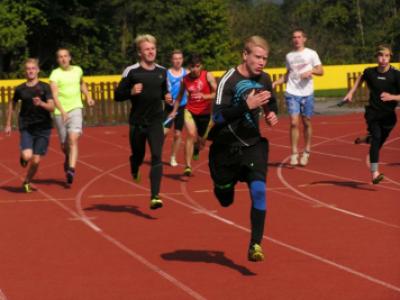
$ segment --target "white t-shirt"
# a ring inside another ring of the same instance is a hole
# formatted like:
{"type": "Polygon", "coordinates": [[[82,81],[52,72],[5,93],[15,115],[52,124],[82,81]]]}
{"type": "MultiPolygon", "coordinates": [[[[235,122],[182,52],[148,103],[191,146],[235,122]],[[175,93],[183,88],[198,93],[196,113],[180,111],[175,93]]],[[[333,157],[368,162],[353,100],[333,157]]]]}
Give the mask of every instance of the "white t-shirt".
{"type": "Polygon", "coordinates": [[[301,79],[300,76],[301,74],[311,70],[316,66],[322,64],[316,51],[305,47],[302,51],[293,51],[289,52],[286,56],[286,67],[289,72],[286,90],[286,92],[296,96],[308,96],[314,93],[313,78],[301,79]]]}

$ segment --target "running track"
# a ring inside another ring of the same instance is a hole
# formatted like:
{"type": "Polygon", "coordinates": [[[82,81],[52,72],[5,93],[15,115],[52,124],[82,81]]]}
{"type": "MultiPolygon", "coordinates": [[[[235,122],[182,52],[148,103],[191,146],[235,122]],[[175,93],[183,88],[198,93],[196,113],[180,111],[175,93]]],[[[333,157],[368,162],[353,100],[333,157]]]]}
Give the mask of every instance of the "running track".
{"type": "MultiPolygon", "coordinates": [[[[148,157],[142,169],[142,183],[138,186],[129,179],[127,126],[87,128],[81,141],[81,151],[76,180],[72,188],[65,188],[62,167],[62,159],[54,132],[49,153],[43,161],[35,183],[36,191],[28,195],[21,192],[20,185],[25,172],[18,164],[18,136],[15,132],[11,137],[0,136],[0,291],[0,300],[39,299],[318,299],[400,299],[400,126],[393,131],[382,153],[382,170],[388,178],[378,186],[370,185],[366,160],[368,146],[352,144],[355,137],[366,132],[361,113],[338,116],[315,116],[314,121],[314,146],[309,166],[292,168],[286,165],[288,158],[288,118],[283,116],[276,128],[263,130],[271,142],[268,184],[268,214],[263,245],[267,260],[262,263],[249,263],[246,256],[249,236],[249,196],[245,185],[238,184],[235,204],[227,209],[220,208],[214,198],[207,163],[207,148],[201,154],[201,159],[194,164],[194,176],[188,180],[180,176],[183,167],[172,168],[165,164],[162,188],[165,207],[156,211],[149,211],[148,157]]],[[[163,161],[168,161],[171,137],[167,138],[163,161]]]]}

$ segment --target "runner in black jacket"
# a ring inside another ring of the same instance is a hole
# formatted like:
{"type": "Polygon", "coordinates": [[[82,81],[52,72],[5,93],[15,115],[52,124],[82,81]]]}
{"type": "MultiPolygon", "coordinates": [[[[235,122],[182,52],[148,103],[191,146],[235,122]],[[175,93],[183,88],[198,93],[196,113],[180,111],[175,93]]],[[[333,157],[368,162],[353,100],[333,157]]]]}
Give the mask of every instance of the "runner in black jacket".
{"type": "Polygon", "coordinates": [[[247,183],[250,190],[252,203],[251,212],[251,237],[248,255],[249,261],[260,261],[264,259],[264,255],[260,245],[263,237],[266,208],[266,177],[268,157],[268,140],[261,136],[259,126],[260,109],[263,108],[266,122],[271,126],[277,123],[276,113],[277,109],[276,101],[272,93],[272,85],[269,75],[263,72],[268,56],[269,48],[267,43],[262,37],[254,36],[246,40],[243,55],[243,62],[238,66],[228,71],[221,79],[217,91],[217,95],[213,107],[213,118],[215,125],[209,135],[213,142],[210,148],[209,159],[209,166],[214,185],[214,192],[221,205],[225,207],[231,205],[234,199],[234,189],[237,181],[243,181],[247,183]]]}
{"type": "Polygon", "coordinates": [[[156,39],[150,35],[139,35],[135,40],[140,58],[140,62],[126,68],[122,75],[122,79],[115,91],[115,101],[121,101],[130,100],[132,104],[129,120],[130,126],[130,143],[132,151],[130,158],[131,171],[133,178],[136,182],[140,182],[140,177],[139,168],[143,161],[145,154],[146,139],[150,145],[151,155],[151,169],[150,173],[151,191],[150,209],[156,209],[162,207],[163,203],[159,196],[160,187],[162,175],[162,149],[164,136],[163,131],[163,101],[172,99],[167,89],[167,82],[166,69],[156,64],[155,65],[156,53],[156,39]]]}
{"type": "Polygon", "coordinates": [[[400,72],[390,65],[390,61],[392,54],[390,47],[381,45],[377,47],[376,55],[378,66],[365,69],[362,75],[356,81],[353,87],[343,99],[351,102],[354,93],[359,86],[365,81],[370,91],[369,103],[365,109],[365,117],[369,135],[363,139],[357,138],[356,143],[358,143],[362,140],[370,144],[369,158],[370,160],[370,169],[372,177],[372,183],[377,184],[384,179],[384,175],[378,171],[379,156],[379,152],[395,125],[397,120],[395,109],[400,99],[400,72]]]}

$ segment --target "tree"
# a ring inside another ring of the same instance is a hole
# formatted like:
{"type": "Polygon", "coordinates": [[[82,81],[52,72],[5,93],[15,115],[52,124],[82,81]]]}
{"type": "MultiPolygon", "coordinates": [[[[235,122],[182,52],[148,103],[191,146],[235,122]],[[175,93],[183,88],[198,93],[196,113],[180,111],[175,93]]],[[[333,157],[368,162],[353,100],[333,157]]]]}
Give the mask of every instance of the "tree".
{"type": "Polygon", "coordinates": [[[46,22],[40,10],[35,8],[35,1],[23,1],[17,2],[10,0],[4,0],[0,2],[0,77],[4,77],[15,74],[19,67],[12,59],[13,56],[20,56],[23,60],[27,55],[26,47],[28,46],[26,41],[27,37],[30,33],[30,29],[33,24],[43,24],[46,22]]]}

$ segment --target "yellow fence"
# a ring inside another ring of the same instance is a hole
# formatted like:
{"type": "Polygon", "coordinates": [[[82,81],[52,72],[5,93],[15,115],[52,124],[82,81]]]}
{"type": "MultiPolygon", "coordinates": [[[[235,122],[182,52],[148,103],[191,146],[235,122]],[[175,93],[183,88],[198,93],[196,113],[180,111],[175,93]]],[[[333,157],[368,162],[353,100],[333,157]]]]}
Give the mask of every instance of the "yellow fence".
{"type": "MultiPolygon", "coordinates": [[[[85,124],[88,126],[116,124],[124,123],[128,119],[130,108],[130,101],[126,101],[121,103],[114,101],[114,91],[117,84],[117,80],[112,81],[102,81],[98,83],[92,82],[88,84],[88,88],[89,92],[96,101],[95,107],[87,107],[84,111],[85,124]]],[[[8,102],[12,99],[14,91],[14,87],[10,86],[0,86],[0,130],[4,124],[8,102]]],[[[275,88],[275,93],[278,104],[278,110],[281,114],[285,111],[284,98],[284,85],[280,85],[275,88]]],[[[363,105],[368,98],[368,90],[364,84],[362,88],[358,90],[355,96],[353,105],[363,105]]],[[[351,88],[361,72],[346,73],[346,87],[347,89],[351,88]]],[[[272,80],[274,81],[284,74],[282,73],[275,74],[271,74],[272,80]]],[[[111,77],[104,77],[102,80],[106,79],[111,77]]],[[[215,74],[216,76],[221,76],[221,74],[215,74]]]]}
{"type": "MultiPolygon", "coordinates": [[[[365,68],[370,67],[377,64],[354,64],[352,65],[328,65],[324,66],[324,76],[315,76],[314,79],[315,90],[324,90],[347,89],[348,82],[347,81],[347,73],[357,73],[362,72],[365,68]]],[[[102,82],[119,82],[122,76],[118,75],[103,75],[101,76],[87,76],[84,78],[85,82],[98,84],[102,82]]],[[[23,79],[17,79],[13,80],[0,80],[0,87],[14,87],[23,82],[23,79]]],[[[271,76],[274,75],[282,74],[286,72],[286,68],[267,68],[266,70],[271,76]]],[[[216,77],[220,77],[225,73],[222,71],[212,71],[213,75],[216,77]]],[[[393,66],[400,68],[400,63],[392,63],[393,66]]],[[[47,81],[47,78],[42,80],[47,81]]]]}

